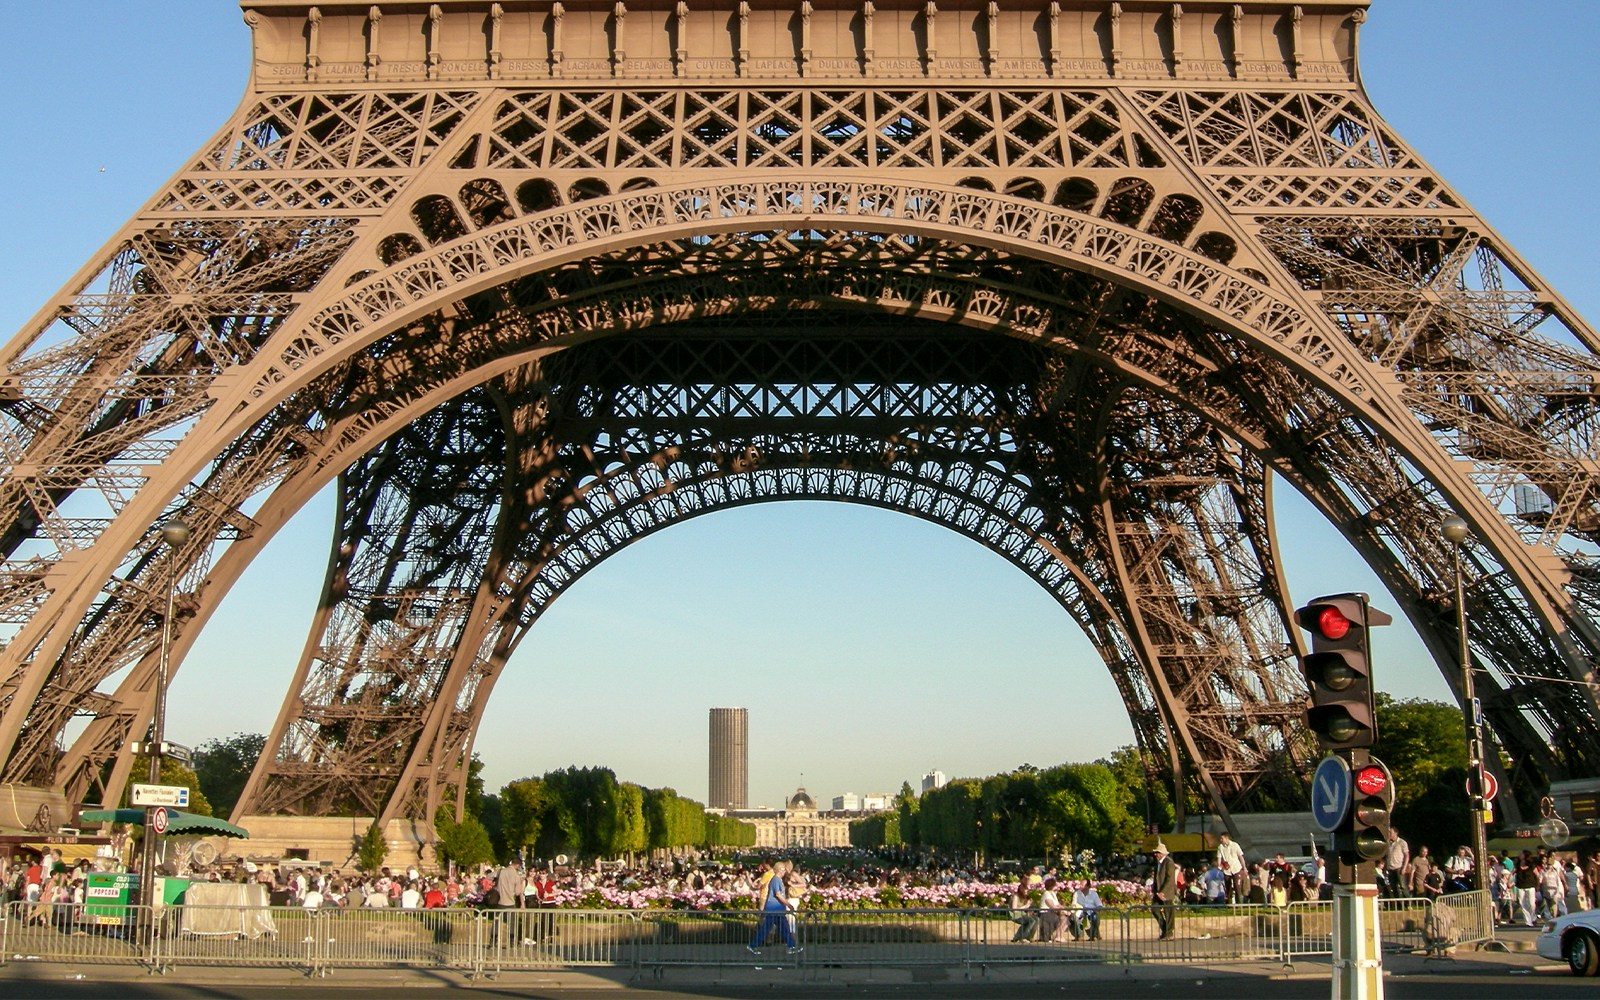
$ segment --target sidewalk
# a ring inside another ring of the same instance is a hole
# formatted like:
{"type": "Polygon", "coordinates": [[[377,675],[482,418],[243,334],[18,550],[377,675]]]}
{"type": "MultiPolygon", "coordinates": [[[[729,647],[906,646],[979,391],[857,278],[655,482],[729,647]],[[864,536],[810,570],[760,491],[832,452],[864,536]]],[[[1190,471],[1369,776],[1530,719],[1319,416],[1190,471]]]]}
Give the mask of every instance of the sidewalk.
{"type": "MultiPolygon", "coordinates": [[[[1213,981],[1246,978],[1261,980],[1329,980],[1329,960],[1323,956],[1286,967],[1278,962],[1158,963],[1050,963],[983,966],[833,967],[753,960],[749,966],[645,968],[602,968],[507,972],[494,979],[473,981],[454,971],[419,969],[336,969],[323,978],[310,979],[302,969],[213,966],[175,967],[156,977],[141,965],[76,964],[9,961],[0,968],[0,984],[24,982],[40,986],[57,982],[138,983],[147,991],[152,985],[203,986],[224,996],[229,988],[258,987],[325,991],[343,988],[403,990],[493,987],[498,991],[583,990],[622,992],[633,990],[688,990],[706,986],[751,993],[775,989],[815,986],[910,987],[926,991],[940,985],[990,985],[1002,992],[1007,984],[1059,983],[1064,990],[1105,981],[1158,983],[1171,980],[1176,971],[1213,981]]],[[[1500,970],[1514,975],[1555,967],[1532,951],[1536,928],[1509,928],[1499,937],[1506,951],[1462,947],[1453,958],[1431,958],[1420,953],[1386,952],[1383,958],[1386,977],[1464,974],[1500,970]]]]}
{"type": "Polygon", "coordinates": [[[1508,951],[1522,951],[1533,953],[1535,948],[1535,941],[1540,932],[1541,926],[1537,924],[1531,928],[1520,925],[1512,925],[1497,927],[1495,933],[1497,942],[1505,946],[1508,951]]]}

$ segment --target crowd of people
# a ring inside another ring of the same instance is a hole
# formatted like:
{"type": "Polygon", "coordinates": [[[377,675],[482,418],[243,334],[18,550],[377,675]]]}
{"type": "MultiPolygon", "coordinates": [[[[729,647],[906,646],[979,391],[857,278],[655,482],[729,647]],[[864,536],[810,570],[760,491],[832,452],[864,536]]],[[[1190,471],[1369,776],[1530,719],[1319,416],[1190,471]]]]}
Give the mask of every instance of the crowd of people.
{"type": "MultiPolygon", "coordinates": [[[[1214,854],[1187,856],[1182,864],[1158,843],[1151,854],[1095,860],[1090,868],[994,867],[910,858],[887,859],[861,850],[791,850],[784,858],[680,859],[637,866],[603,865],[587,868],[510,864],[426,873],[416,867],[360,872],[289,862],[259,865],[246,861],[190,873],[191,880],[260,882],[274,905],[321,909],[439,909],[451,907],[498,909],[609,908],[754,909],[763,912],[760,939],[776,938],[793,947],[793,912],[801,907],[1009,909],[1019,940],[1096,939],[1102,908],[1155,905],[1158,917],[1179,906],[1276,905],[1331,897],[1325,860],[1289,861],[1281,854],[1251,862],[1237,843],[1224,834],[1214,854]]],[[[1600,896],[1600,855],[1575,857],[1525,851],[1519,856],[1490,856],[1488,887],[1498,921],[1528,925],[1592,905],[1600,896]]],[[[97,858],[68,864],[49,854],[0,860],[0,898],[25,901],[24,919],[37,923],[68,922],[83,908],[88,875],[104,865],[97,858]]],[[[1475,886],[1475,859],[1466,846],[1439,863],[1424,846],[1413,852],[1396,829],[1376,870],[1385,896],[1431,899],[1475,886]]]]}
{"type": "Polygon", "coordinates": [[[32,857],[0,858],[0,902],[20,901],[25,904],[21,909],[21,917],[26,925],[53,925],[64,929],[81,910],[86,898],[86,868],[65,865],[59,852],[45,852],[32,857]]]}
{"type": "Polygon", "coordinates": [[[1583,859],[1555,857],[1551,852],[1525,850],[1519,855],[1491,859],[1490,893],[1497,920],[1505,925],[1518,924],[1530,926],[1565,914],[1591,909],[1600,895],[1600,853],[1583,859]]]}
{"type": "Polygon", "coordinates": [[[1019,925],[1011,940],[1017,942],[1033,940],[1063,943],[1069,936],[1073,940],[1099,941],[1099,924],[1103,901],[1090,879],[1059,879],[1053,875],[1043,874],[1037,870],[1018,880],[1010,898],[1011,920],[1019,925]]]}

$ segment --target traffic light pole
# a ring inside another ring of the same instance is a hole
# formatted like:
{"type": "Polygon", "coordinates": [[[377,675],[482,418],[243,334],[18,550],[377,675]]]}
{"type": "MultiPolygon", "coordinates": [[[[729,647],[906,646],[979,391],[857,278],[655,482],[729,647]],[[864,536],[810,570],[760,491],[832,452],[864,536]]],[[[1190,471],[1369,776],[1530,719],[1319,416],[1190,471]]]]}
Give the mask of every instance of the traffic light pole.
{"type": "Polygon", "coordinates": [[[1382,1000],[1384,994],[1379,918],[1379,893],[1375,865],[1386,855],[1395,789],[1388,769],[1368,753],[1377,740],[1376,690],[1371,673],[1370,627],[1391,624],[1392,616],[1371,608],[1366,594],[1346,592],[1316,599],[1295,612],[1294,621],[1311,634],[1311,650],[1300,658],[1310,697],[1306,720],[1309,729],[1337,761],[1326,759],[1313,776],[1312,811],[1319,827],[1330,833],[1333,891],[1332,1000],[1382,1000]]]}
{"type": "MultiPolygon", "coordinates": [[[[1332,1000],[1383,1000],[1384,994],[1379,922],[1378,887],[1375,882],[1351,884],[1336,884],[1333,891],[1333,915],[1332,1000]]],[[[1362,865],[1360,869],[1370,873],[1372,866],[1362,865]]]]}
{"type": "Polygon", "coordinates": [[[1381,859],[1371,858],[1372,850],[1362,853],[1356,842],[1355,834],[1361,802],[1368,792],[1354,784],[1361,779],[1354,777],[1377,767],[1387,779],[1388,770],[1372,759],[1368,749],[1357,748],[1334,751],[1346,761],[1352,775],[1351,802],[1349,812],[1334,839],[1336,849],[1331,872],[1334,876],[1332,946],[1332,1000],[1383,1000],[1383,970],[1376,871],[1381,859]]]}
{"type": "MultiPolygon", "coordinates": [[[[1468,798],[1473,856],[1473,879],[1476,889],[1487,889],[1486,870],[1488,856],[1485,822],[1485,766],[1481,706],[1476,698],[1464,600],[1464,585],[1461,567],[1461,539],[1454,539],[1453,525],[1446,525],[1446,540],[1453,540],[1452,548],[1458,633],[1458,657],[1461,671],[1463,710],[1468,748],[1468,798]]],[[[1465,526],[1462,521],[1461,533],[1464,540],[1465,526]]]]}

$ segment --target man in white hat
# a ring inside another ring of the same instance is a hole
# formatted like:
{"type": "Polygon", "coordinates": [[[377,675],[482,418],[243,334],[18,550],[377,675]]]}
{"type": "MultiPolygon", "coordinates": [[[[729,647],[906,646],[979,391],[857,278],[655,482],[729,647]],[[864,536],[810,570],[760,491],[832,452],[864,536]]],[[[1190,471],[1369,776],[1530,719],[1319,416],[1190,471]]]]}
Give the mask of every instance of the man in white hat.
{"type": "Polygon", "coordinates": [[[1158,841],[1152,852],[1157,862],[1152,880],[1153,910],[1160,931],[1159,938],[1165,940],[1171,937],[1175,917],[1174,908],[1178,900],[1178,869],[1165,844],[1158,841]]]}

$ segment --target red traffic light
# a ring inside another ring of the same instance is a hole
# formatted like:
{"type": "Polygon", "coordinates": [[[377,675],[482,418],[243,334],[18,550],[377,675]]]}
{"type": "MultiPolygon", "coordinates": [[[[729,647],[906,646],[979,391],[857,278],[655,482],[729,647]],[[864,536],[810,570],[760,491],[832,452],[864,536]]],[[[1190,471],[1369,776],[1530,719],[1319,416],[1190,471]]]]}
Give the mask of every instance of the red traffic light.
{"type": "Polygon", "coordinates": [[[1364,795],[1378,795],[1382,793],[1389,783],[1389,776],[1385,768],[1375,765],[1368,765],[1357,771],[1354,780],[1355,787],[1364,795]]]}
{"type": "Polygon", "coordinates": [[[1345,637],[1348,633],[1352,624],[1351,620],[1335,606],[1329,605],[1321,608],[1317,616],[1315,626],[1318,632],[1327,639],[1336,641],[1345,637]]]}

